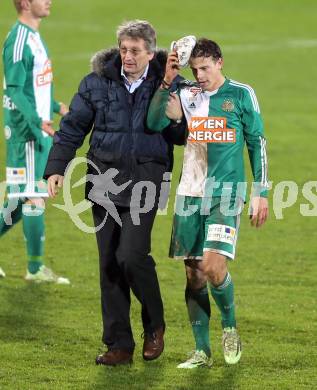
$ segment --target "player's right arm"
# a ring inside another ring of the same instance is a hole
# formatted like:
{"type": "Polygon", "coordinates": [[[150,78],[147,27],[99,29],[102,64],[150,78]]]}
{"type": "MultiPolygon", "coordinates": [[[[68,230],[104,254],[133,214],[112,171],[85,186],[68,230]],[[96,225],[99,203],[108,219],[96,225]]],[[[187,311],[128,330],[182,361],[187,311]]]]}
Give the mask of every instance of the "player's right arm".
{"type": "Polygon", "coordinates": [[[242,121],[244,125],[244,135],[249,155],[250,162],[256,186],[254,188],[256,192],[251,199],[251,213],[250,217],[252,226],[256,227],[260,227],[264,224],[268,217],[268,202],[267,198],[268,194],[267,161],[266,146],[266,141],[264,137],[263,124],[258,103],[255,93],[251,87],[244,88],[244,97],[242,106],[243,110],[242,117],[242,121]]]}
{"type": "Polygon", "coordinates": [[[150,129],[157,132],[163,132],[164,129],[171,124],[171,121],[177,121],[182,119],[183,113],[181,106],[180,99],[177,93],[171,93],[170,90],[174,79],[178,76],[179,72],[178,58],[176,52],[171,52],[168,56],[166,66],[165,74],[161,85],[154,95],[151,102],[147,118],[147,124],[150,129]]]}
{"type": "Polygon", "coordinates": [[[36,111],[24,94],[23,87],[11,85],[6,87],[6,93],[22,115],[24,119],[28,124],[28,126],[35,138],[39,137],[41,130],[42,130],[49,135],[53,136],[55,132],[52,126],[53,122],[51,121],[44,121],[38,116],[36,111]]]}
{"type": "Polygon", "coordinates": [[[166,110],[169,98],[170,93],[168,89],[164,88],[159,88],[155,93],[151,101],[147,117],[147,127],[151,130],[155,132],[163,132],[164,129],[170,125],[171,121],[166,114],[166,110]]]}
{"type": "Polygon", "coordinates": [[[42,130],[46,131],[51,135],[53,130],[48,121],[44,123],[37,113],[35,109],[27,98],[24,93],[24,88],[26,80],[27,70],[28,66],[31,66],[32,56],[27,51],[26,45],[21,44],[19,52],[16,46],[16,41],[12,40],[6,44],[3,50],[4,80],[4,92],[17,108],[22,115],[33,135],[37,138],[42,130]]]}

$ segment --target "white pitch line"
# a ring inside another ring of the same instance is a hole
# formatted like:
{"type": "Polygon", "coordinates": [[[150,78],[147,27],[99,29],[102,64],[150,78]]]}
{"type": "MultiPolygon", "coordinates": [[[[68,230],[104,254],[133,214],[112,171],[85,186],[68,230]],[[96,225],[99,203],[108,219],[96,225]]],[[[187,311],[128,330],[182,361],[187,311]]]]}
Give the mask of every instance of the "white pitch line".
{"type": "MultiPolygon", "coordinates": [[[[241,51],[248,52],[270,51],[281,50],[305,49],[308,48],[317,48],[317,39],[291,39],[282,41],[270,44],[262,43],[248,43],[244,44],[228,45],[224,44],[222,47],[224,53],[241,51]]],[[[58,56],[58,61],[62,61],[69,62],[75,60],[81,61],[82,60],[88,60],[95,54],[92,52],[80,52],[76,51],[75,53],[59,54],[55,54],[54,57],[57,58],[58,56]]],[[[111,45],[107,46],[110,47],[111,45]]],[[[102,48],[99,49],[102,50],[102,48]]]]}
{"type": "Polygon", "coordinates": [[[232,45],[223,45],[223,52],[233,52],[242,50],[250,52],[259,51],[271,51],[285,49],[313,48],[317,47],[317,39],[290,39],[288,40],[282,41],[270,44],[264,44],[266,43],[261,44],[255,43],[242,44],[232,45]]]}

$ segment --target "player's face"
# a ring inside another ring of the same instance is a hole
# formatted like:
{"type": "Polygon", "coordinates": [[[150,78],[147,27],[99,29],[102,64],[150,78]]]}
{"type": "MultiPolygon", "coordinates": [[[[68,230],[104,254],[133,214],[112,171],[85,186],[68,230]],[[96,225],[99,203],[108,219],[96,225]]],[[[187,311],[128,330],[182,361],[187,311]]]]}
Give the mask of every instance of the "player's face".
{"type": "Polygon", "coordinates": [[[49,16],[50,12],[50,8],[52,3],[52,0],[32,0],[34,1],[30,2],[30,11],[33,17],[38,18],[43,18],[49,16]]]}
{"type": "Polygon", "coordinates": [[[120,48],[120,54],[124,71],[127,76],[133,76],[137,77],[142,75],[144,71],[150,60],[152,60],[154,53],[149,53],[145,45],[145,41],[142,39],[135,39],[127,37],[120,42],[119,50],[120,48]]]}
{"type": "Polygon", "coordinates": [[[189,62],[193,75],[203,90],[212,91],[215,89],[214,87],[217,83],[219,79],[223,77],[221,71],[223,64],[223,60],[221,59],[214,61],[212,57],[198,57],[196,58],[191,58],[189,62]]]}

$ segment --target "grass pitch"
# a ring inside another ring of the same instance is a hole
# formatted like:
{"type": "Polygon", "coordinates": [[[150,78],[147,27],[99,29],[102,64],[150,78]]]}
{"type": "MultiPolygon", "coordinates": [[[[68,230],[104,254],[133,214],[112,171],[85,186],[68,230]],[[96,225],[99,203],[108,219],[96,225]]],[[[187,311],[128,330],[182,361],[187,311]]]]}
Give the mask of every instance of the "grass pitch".
{"type": "MultiPolygon", "coordinates": [[[[157,362],[144,363],[141,357],[142,346],[139,305],[133,300],[131,316],[137,345],[132,366],[112,369],[94,366],[94,357],[100,350],[101,320],[99,299],[97,250],[94,236],[85,234],[76,228],[64,212],[53,207],[52,203],[62,203],[61,197],[47,206],[46,263],[59,273],[71,278],[72,286],[28,285],[23,279],[26,265],[21,226],[17,227],[0,241],[0,263],[8,277],[0,281],[0,389],[7,389],[164,389],[183,390],[187,389],[246,390],[314,389],[316,385],[316,258],[317,248],[316,217],[303,217],[300,212],[300,203],[310,203],[302,196],[302,187],[306,181],[316,181],[316,95],[315,91],[317,51],[316,2],[312,0],[265,0],[260,3],[249,0],[215,2],[204,0],[199,2],[163,0],[159,2],[99,0],[88,1],[54,0],[51,17],[42,23],[41,32],[50,49],[54,67],[56,98],[68,104],[82,77],[89,71],[89,59],[96,50],[115,45],[115,27],[125,19],[149,19],[157,29],[159,46],[168,48],[171,41],[186,34],[211,37],[223,47],[226,76],[250,84],[255,88],[264,119],[268,144],[270,176],[274,186],[270,196],[271,206],[276,184],[281,181],[294,181],[300,190],[296,203],[284,211],[284,219],[276,219],[272,207],[269,222],[260,230],[250,229],[246,212],[241,227],[237,259],[230,267],[236,290],[237,317],[244,348],[241,362],[235,367],[225,367],[221,351],[221,332],[218,312],[212,304],[211,334],[215,363],[211,370],[181,371],[176,366],[194,346],[183,299],[184,277],[183,265],[167,259],[167,252],[171,226],[173,195],[171,197],[167,215],[157,217],[153,233],[153,254],[156,261],[165,307],[167,326],[165,353],[157,362]]],[[[0,35],[2,42],[16,17],[10,1],[2,1],[0,7],[0,35]]],[[[173,189],[178,180],[182,157],[182,148],[176,148],[173,189]]],[[[4,136],[0,137],[0,181],[4,181],[4,136]]],[[[86,223],[92,222],[88,211],[84,216],[86,223]]],[[[74,194],[78,202],[83,197],[82,192],[74,194]]],[[[84,156],[86,144],[78,153],[84,156]]]]}

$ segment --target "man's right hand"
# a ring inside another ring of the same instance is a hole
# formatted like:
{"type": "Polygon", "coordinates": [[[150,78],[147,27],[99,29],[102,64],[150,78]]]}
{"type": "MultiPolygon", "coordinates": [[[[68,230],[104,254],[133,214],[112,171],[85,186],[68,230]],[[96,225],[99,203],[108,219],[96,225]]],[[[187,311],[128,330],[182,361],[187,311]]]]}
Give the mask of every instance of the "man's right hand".
{"type": "Polygon", "coordinates": [[[182,106],[181,107],[180,97],[176,94],[178,93],[170,93],[169,99],[167,105],[165,113],[168,118],[174,121],[176,121],[182,119],[183,115],[182,106]]]}
{"type": "Polygon", "coordinates": [[[50,136],[53,137],[55,133],[55,131],[52,126],[53,122],[54,121],[47,121],[43,120],[42,122],[42,126],[41,127],[44,132],[50,136]]]}
{"type": "Polygon", "coordinates": [[[54,198],[58,193],[58,188],[62,188],[63,184],[64,176],[63,176],[56,174],[51,176],[50,176],[47,181],[48,187],[48,193],[51,198],[54,198]]]}
{"type": "Polygon", "coordinates": [[[251,222],[251,226],[258,228],[262,226],[266,221],[268,217],[268,202],[267,198],[258,196],[251,198],[251,213],[250,218],[251,222]]]}

